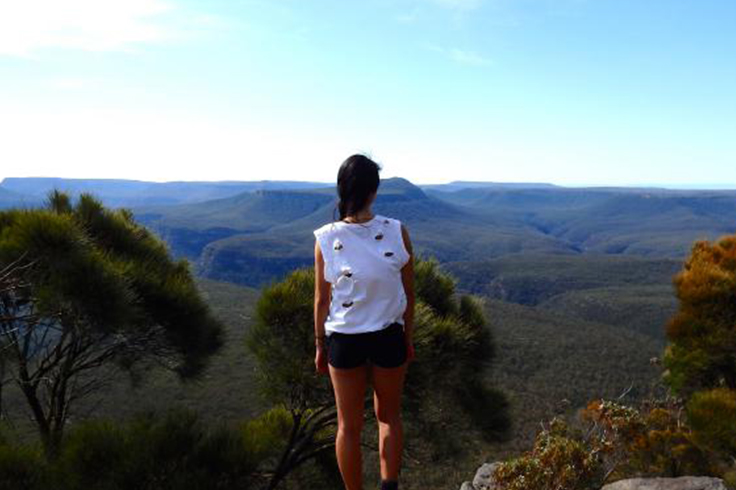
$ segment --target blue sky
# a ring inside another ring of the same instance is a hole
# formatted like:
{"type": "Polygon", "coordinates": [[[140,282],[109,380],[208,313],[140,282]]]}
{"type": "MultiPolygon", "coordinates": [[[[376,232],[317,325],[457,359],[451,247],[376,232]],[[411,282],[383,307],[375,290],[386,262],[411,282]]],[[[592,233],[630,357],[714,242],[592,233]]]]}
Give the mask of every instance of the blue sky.
{"type": "Polygon", "coordinates": [[[367,152],[383,165],[383,178],[400,176],[421,184],[464,180],[514,182],[549,182],[562,185],[735,185],[736,173],[736,2],[729,0],[191,0],[27,0],[0,4],[0,176],[49,176],[154,180],[310,180],[334,182],[340,162],[352,152],[367,152]]]}

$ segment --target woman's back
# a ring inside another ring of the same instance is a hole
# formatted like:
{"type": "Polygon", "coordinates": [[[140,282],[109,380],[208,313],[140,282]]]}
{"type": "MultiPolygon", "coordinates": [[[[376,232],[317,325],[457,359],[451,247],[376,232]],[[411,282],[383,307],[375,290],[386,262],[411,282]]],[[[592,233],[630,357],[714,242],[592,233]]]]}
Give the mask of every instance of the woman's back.
{"type": "Polygon", "coordinates": [[[404,245],[400,220],[376,214],[372,220],[364,223],[348,223],[340,221],[328,223],[313,231],[318,241],[324,260],[324,277],[332,286],[332,299],[328,317],[324,325],[327,336],[332,332],[359,333],[380,330],[394,322],[403,323],[403,316],[406,306],[406,297],[401,278],[401,269],[407,262],[410,256],[404,245]]]}

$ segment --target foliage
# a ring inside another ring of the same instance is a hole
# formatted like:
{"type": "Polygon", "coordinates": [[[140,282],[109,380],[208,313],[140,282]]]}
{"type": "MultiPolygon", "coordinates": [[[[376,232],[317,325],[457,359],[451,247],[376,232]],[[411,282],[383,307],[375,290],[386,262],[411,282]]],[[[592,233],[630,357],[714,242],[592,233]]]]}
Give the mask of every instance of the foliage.
{"type": "Polygon", "coordinates": [[[288,438],[293,426],[293,421],[289,412],[283,407],[274,407],[258,417],[247,421],[242,426],[240,431],[245,442],[245,446],[249,452],[250,459],[256,461],[265,461],[270,458],[275,458],[280,454],[281,450],[279,446],[282,442],[288,438]]]}
{"type": "Polygon", "coordinates": [[[82,490],[90,488],[101,490],[191,490],[253,488],[253,472],[256,465],[253,459],[253,452],[239,432],[223,426],[210,428],[202,425],[196,413],[182,409],[168,411],[162,416],[152,413],[142,413],[123,425],[107,420],[88,420],[70,430],[64,439],[56,459],[47,461],[41,452],[32,447],[0,443],[0,489],[9,488],[20,490],[82,490]]]}
{"type": "Polygon", "coordinates": [[[721,239],[713,244],[706,241],[697,241],[692,248],[691,255],[686,261],[683,269],[674,279],[680,309],[667,326],[667,335],[670,343],[667,347],[663,361],[668,371],[665,379],[675,392],[686,398],[696,391],[719,387],[736,389],[736,294],[736,235],[721,239]]]}
{"type": "Polygon", "coordinates": [[[583,419],[591,423],[595,438],[595,446],[600,449],[608,461],[608,478],[614,480],[636,475],[675,477],[691,474],[712,474],[716,470],[709,461],[708,455],[695,441],[693,432],[686,422],[683,407],[680,400],[670,397],[643,401],[639,409],[604,400],[593,400],[582,412],[583,419]]]}
{"type": "Polygon", "coordinates": [[[697,392],[688,401],[687,409],[689,421],[693,429],[695,436],[700,443],[720,453],[727,455],[731,458],[736,459],[736,391],[726,388],[716,388],[697,392]]]}
{"type": "Polygon", "coordinates": [[[251,460],[259,462],[259,471],[255,473],[261,481],[260,485],[264,488],[275,488],[289,475],[300,469],[308,461],[314,462],[318,480],[322,484],[328,480],[340,479],[332,452],[334,435],[334,412],[325,407],[301,411],[293,409],[289,410],[282,406],[276,406],[263,414],[243,424],[241,430],[251,460]]]}
{"type": "Polygon", "coordinates": [[[435,258],[417,259],[415,285],[416,296],[414,338],[416,356],[408,371],[405,386],[406,400],[405,405],[411,419],[409,430],[429,443],[435,453],[433,457],[456,458],[464,453],[461,441],[445,437],[446,431],[473,428],[470,432],[487,442],[496,442],[508,439],[510,429],[509,404],[504,394],[489,385],[486,380],[496,355],[496,345],[484,311],[485,304],[482,298],[470,295],[455,295],[455,278],[440,269],[439,263],[435,258]]]}
{"type": "MultiPolygon", "coordinates": [[[[453,279],[439,271],[437,260],[425,261],[419,260],[415,266],[417,295],[414,322],[415,361],[410,365],[406,382],[406,426],[445,453],[457,457],[461,454],[438,429],[472,424],[478,433],[489,441],[506,438],[509,423],[506,411],[508,403],[502,393],[488,387],[484,380],[494,353],[492,337],[486,324],[482,301],[466,295],[458,300],[454,297],[453,279]],[[461,412],[447,416],[448,407],[460,408],[461,412]]],[[[282,443],[283,453],[272,473],[280,479],[304,462],[334,449],[334,433],[336,422],[334,397],[328,377],[317,373],[314,364],[314,269],[296,269],[281,282],[271,284],[264,289],[256,307],[256,317],[245,342],[256,359],[263,394],[274,404],[285,407],[292,419],[291,431],[282,443]]],[[[372,407],[372,394],[366,393],[366,410],[372,407]]]]}
{"type": "Polygon", "coordinates": [[[60,443],[65,423],[75,401],[99,390],[106,382],[105,376],[96,376],[101,366],[116,365],[139,377],[145,364],[162,364],[185,379],[200,376],[209,358],[222,346],[222,324],[211,315],[207,303],[200,297],[186,261],[176,261],[170,258],[164,243],[134,221],[129,210],[107,210],[91,195],[83,194],[74,206],[66,194],[54,190],[44,208],[0,211],[0,271],[10,266],[19,272],[10,286],[0,289],[0,334],[10,346],[9,363],[13,378],[25,397],[50,457],[60,443]]]}
{"type": "Polygon", "coordinates": [[[573,431],[559,416],[552,419],[549,429],[542,430],[537,436],[533,449],[514,459],[501,463],[495,474],[502,490],[536,490],[549,489],[590,490],[599,488],[608,482],[635,476],[653,476],[674,477],[692,474],[718,474],[719,468],[710,459],[710,454],[698,445],[693,431],[688,427],[684,419],[684,410],[678,399],[669,398],[646,400],[639,409],[604,399],[593,400],[578,414],[582,428],[573,431]]]}
{"type": "Polygon", "coordinates": [[[574,436],[565,422],[559,418],[554,418],[546,428],[539,432],[532,449],[518,458],[500,464],[493,473],[500,490],[585,490],[596,488],[596,484],[602,480],[603,467],[597,451],[593,450],[583,441],[574,436]]]}
{"type": "Polygon", "coordinates": [[[666,368],[665,380],[673,390],[686,400],[688,417],[696,439],[701,445],[715,451],[725,462],[736,463],[736,372],[736,273],[736,235],[723,237],[715,243],[702,240],[694,244],[681,272],[674,279],[679,305],[678,311],[667,326],[667,333],[670,343],[666,348],[663,361],[666,368]]]}
{"type": "Polygon", "coordinates": [[[417,296],[426,304],[439,316],[449,316],[457,313],[457,306],[454,301],[453,295],[457,280],[448,274],[442,274],[438,273],[439,262],[435,259],[431,257],[416,260],[414,269],[415,275],[415,291],[417,296]]]}
{"type": "Polygon", "coordinates": [[[255,320],[250,329],[245,342],[258,363],[258,373],[263,394],[274,404],[283,403],[287,406],[303,410],[307,408],[331,403],[332,393],[328,378],[316,373],[314,367],[314,315],[313,311],[314,299],[314,269],[297,269],[284,280],[273,284],[263,290],[255,309],[255,320]]]}
{"type": "Polygon", "coordinates": [[[44,463],[43,452],[38,448],[30,446],[19,447],[0,429],[0,490],[22,490],[38,488],[43,481],[44,471],[44,463]]]}

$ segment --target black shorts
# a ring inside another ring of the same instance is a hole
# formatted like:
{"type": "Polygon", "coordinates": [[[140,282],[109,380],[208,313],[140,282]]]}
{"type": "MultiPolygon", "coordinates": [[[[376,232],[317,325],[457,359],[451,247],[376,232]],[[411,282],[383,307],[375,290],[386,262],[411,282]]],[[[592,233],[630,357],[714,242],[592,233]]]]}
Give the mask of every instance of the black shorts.
{"type": "Polygon", "coordinates": [[[407,359],[407,347],[402,323],[395,322],[381,330],[354,334],[334,332],[327,336],[326,343],[329,364],[336,368],[353,368],[362,365],[368,361],[380,367],[391,368],[401,366],[407,359]]]}

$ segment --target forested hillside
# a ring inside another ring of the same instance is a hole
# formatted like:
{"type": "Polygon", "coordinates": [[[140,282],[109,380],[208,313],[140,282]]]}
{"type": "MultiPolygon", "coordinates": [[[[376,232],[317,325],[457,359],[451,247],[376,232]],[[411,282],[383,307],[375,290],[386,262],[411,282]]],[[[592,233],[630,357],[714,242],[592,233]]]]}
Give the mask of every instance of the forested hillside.
{"type": "MultiPolygon", "coordinates": [[[[588,321],[563,312],[487,299],[485,310],[497,349],[496,358],[489,383],[505,392],[511,401],[512,439],[505,444],[486,444],[460,433],[453,436],[465,444],[470,455],[467,460],[450,468],[439,464],[430,469],[408,460],[407,465],[427,483],[434,482],[438,485],[460,481],[484,461],[518,454],[529,446],[538,428],[539,421],[547,419],[550,414],[571,414],[590,399],[598,396],[615,397],[628,390],[626,401],[636,400],[648,394],[658,379],[658,369],[649,364],[650,358],[661,354],[662,340],[601,321],[588,321]]],[[[128,380],[122,374],[112,378],[107,388],[91,397],[72,418],[72,423],[80,417],[109,416],[122,419],[146,409],[162,411],[177,406],[195,409],[211,422],[235,420],[256,415],[268,406],[258,395],[254,361],[244,347],[244,338],[253,320],[252,313],[259,291],[222,282],[199,280],[199,287],[227,328],[224,348],[212,361],[204,377],[193,383],[181,384],[169,373],[157,370],[137,388],[131,389],[128,380]]],[[[5,394],[5,405],[9,415],[30,440],[35,436],[33,425],[22,421],[25,408],[20,393],[10,385],[5,394]]],[[[632,315],[647,308],[631,310],[632,315]]]]}
{"type": "MultiPolygon", "coordinates": [[[[683,251],[688,250],[694,238],[712,238],[736,229],[735,195],[730,193],[650,190],[478,187],[457,191],[424,190],[401,178],[383,180],[373,211],[401,219],[409,229],[417,256],[437,258],[441,269],[455,279],[458,294],[470,293],[485,299],[484,309],[497,350],[488,384],[501,389],[509,397],[514,436],[508,442],[487,444],[461,432],[455,434],[473,456],[457,466],[428,469],[408,458],[409,471],[421,472],[425,482],[439,486],[462,480],[484,461],[515,455],[529,447],[541,421],[553,414],[572,414],[592,398],[625,395],[622,401],[636,402],[659,388],[660,368],[649,360],[661,356],[665,341],[665,326],[677,307],[671,278],[683,267],[683,251]]],[[[267,408],[256,387],[254,360],[244,347],[244,340],[253,323],[253,310],[262,286],[301,267],[314,265],[312,230],[333,219],[334,187],[253,190],[201,202],[133,207],[135,217],[163,238],[175,256],[187,258],[197,273],[199,288],[225,326],[224,348],[213,359],[202,379],[183,384],[161,369],[131,389],[126,378],[115,374],[104,390],[94,394],[70,416],[70,423],[96,415],[124,419],[145,409],[159,410],[177,406],[194,408],[209,421],[231,421],[253,416],[267,408]]],[[[18,390],[9,384],[2,392],[2,410],[20,433],[32,440],[35,433],[18,390]]],[[[22,195],[0,187],[0,197],[10,203],[22,195]]]]}

